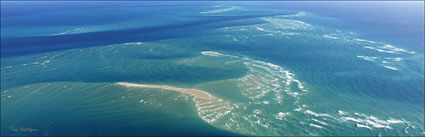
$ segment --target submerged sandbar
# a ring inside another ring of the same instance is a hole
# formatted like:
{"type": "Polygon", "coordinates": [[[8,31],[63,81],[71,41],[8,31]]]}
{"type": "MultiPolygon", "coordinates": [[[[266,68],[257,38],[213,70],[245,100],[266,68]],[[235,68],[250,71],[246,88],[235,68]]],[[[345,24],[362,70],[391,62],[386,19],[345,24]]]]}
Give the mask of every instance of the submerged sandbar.
{"type": "Polygon", "coordinates": [[[205,99],[207,100],[212,98],[213,96],[210,94],[202,90],[189,88],[182,88],[170,86],[164,85],[145,84],[137,83],[122,82],[118,82],[117,84],[122,86],[129,87],[138,87],[142,88],[159,89],[173,91],[180,92],[180,93],[192,95],[194,97],[198,99],[205,99]]]}

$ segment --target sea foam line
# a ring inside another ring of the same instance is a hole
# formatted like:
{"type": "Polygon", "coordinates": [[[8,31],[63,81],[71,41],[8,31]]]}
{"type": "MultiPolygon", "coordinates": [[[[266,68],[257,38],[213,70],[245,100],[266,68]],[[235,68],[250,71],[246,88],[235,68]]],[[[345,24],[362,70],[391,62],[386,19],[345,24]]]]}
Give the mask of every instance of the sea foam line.
{"type": "Polygon", "coordinates": [[[206,11],[200,12],[198,13],[204,14],[219,13],[231,11],[239,9],[241,9],[241,7],[236,6],[232,6],[227,8],[222,8],[206,11]]]}

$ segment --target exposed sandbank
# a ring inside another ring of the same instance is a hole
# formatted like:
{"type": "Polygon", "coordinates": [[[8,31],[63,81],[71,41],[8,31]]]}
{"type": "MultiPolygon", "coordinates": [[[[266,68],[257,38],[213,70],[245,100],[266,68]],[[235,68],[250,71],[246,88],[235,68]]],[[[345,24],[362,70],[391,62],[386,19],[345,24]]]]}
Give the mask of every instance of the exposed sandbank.
{"type": "Polygon", "coordinates": [[[198,99],[205,99],[207,100],[212,99],[213,96],[210,94],[202,90],[187,88],[182,88],[170,86],[164,85],[143,84],[139,83],[119,82],[118,82],[117,84],[122,86],[129,87],[138,87],[143,88],[160,89],[172,91],[181,92],[182,93],[191,95],[198,99]]]}

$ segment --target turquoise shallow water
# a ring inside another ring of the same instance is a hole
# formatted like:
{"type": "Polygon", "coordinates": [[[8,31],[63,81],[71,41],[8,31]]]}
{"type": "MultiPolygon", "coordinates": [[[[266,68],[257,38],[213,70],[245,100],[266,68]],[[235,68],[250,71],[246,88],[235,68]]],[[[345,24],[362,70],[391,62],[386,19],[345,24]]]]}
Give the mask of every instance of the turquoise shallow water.
{"type": "MultiPolygon", "coordinates": [[[[286,2],[270,4],[250,2],[105,2],[95,9],[90,2],[45,2],[59,7],[70,4],[73,8],[51,9],[43,7],[41,2],[20,11],[14,10],[23,6],[12,2],[2,2],[1,35],[1,135],[8,135],[151,135],[220,135],[305,136],[319,135],[392,136],[419,136],[424,134],[424,65],[423,38],[409,28],[399,30],[404,36],[394,36],[394,30],[384,29],[393,27],[397,22],[382,24],[379,30],[359,22],[379,22],[366,17],[358,22],[352,21],[348,13],[344,12],[337,16],[328,15],[338,9],[318,10],[285,8],[285,4],[300,5],[286,2]],[[213,96],[208,99],[163,89],[122,86],[119,82],[172,86],[177,88],[198,89],[213,96]]],[[[421,27],[411,26],[423,31],[423,14],[421,27]]]]}

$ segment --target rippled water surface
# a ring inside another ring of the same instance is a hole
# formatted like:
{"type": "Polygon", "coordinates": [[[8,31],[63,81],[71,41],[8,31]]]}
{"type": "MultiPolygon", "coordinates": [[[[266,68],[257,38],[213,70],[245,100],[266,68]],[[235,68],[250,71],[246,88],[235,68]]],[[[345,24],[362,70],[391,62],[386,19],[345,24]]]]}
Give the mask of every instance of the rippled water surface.
{"type": "MultiPolygon", "coordinates": [[[[417,22],[411,24],[390,20],[392,15],[381,13],[388,21],[384,23],[385,18],[375,18],[379,13],[359,15],[349,13],[337,4],[333,7],[312,8],[308,4],[285,2],[262,3],[258,2],[104,2],[100,3],[84,2],[34,2],[25,4],[13,2],[2,2],[1,31],[1,135],[125,135],[246,135],[279,136],[345,135],[372,136],[384,135],[391,136],[424,136],[424,66],[423,7],[419,7],[420,16],[411,13],[403,20],[417,22]]],[[[383,7],[392,5],[384,2],[383,7]]]]}

